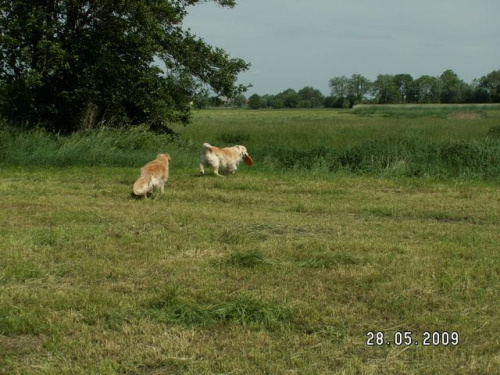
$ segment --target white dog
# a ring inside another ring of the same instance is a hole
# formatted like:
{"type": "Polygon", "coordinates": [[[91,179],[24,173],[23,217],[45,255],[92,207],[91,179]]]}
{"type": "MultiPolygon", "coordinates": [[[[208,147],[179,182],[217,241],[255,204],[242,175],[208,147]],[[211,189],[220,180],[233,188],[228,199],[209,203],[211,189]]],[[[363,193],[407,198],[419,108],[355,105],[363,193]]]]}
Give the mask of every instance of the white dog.
{"type": "Polygon", "coordinates": [[[155,187],[160,189],[163,194],[164,192],[164,186],[169,176],[169,164],[171,159],[169,154],[165,153],[166,154],[158,154],[156,159],[148,163],[143,167],[141,169],[141,176],[136,181],[133,186],[133,194],[137,196],[144,196],[146,199],[148,193],[152,193],[155,187]]]}
{"type": "Polygon", "coordinates": [[[224,173],[229,173],[234,174],[237,169],[237,164],[243,160],[248,165],[252,165],[253,162],[245,147],[241,145],[230,147],[221,148],[204,143],[202,147],[200,161],[200,171],[202,175],[205,173],[204,167],[212,167],[215,175],[220,176],[219,171],[220,169],[224,173]]]}

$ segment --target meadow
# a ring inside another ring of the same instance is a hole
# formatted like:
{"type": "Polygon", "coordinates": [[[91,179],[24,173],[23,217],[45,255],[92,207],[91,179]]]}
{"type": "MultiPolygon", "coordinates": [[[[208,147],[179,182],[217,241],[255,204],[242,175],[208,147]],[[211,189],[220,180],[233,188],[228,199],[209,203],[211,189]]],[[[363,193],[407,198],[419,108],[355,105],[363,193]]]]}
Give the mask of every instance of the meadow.
{"type": "Polygon", "coordinates": [[[125,130],[103,129],[61,137],[39,132],[20,132],[6,126],[0,127],[0,374],[383,374],[491,374],[500,368],[499,238],[500,228],[500,111],[498,107],[433,109],[275,110],[209,110],[194,112],[192,125],[175,128],[177,136],[151,134],[143,128],[125,130]],[[242,164],[234,176],[198,176],[199,147],[203,141],[219,145],[245,144],[256,163],[252,168],[242,164]],[[160,152],[169,152],[173,160],[165,194],[146,200],[131,199],[130,192],[140,166],[160,152]]]}

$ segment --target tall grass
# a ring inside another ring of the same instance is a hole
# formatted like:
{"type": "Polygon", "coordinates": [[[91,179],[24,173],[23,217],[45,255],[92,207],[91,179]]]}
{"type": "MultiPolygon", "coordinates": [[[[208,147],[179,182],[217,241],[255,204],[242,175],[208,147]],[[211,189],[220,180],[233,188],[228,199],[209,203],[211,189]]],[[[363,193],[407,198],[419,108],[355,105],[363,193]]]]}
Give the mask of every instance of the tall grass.
{"type": "Polygon", "coordinates": [[[75,133],[69,136],[61,136],[48,133],[42,130],[20,131],[4,126],[0,131],[0,151],[1,163],[5,165],[32,166],[139,166],[150,160],[158,153],[168,152],[176,154],[176,158],[181,160],[190,150],[189,142],[170,135],[156,134],[150,131],[145,127],[134,127],[123,129],[102,128],[80,133],[75,133]]]}
{"type": "Polygon", "coordinates": [[[375,140],[351,147],[347,147],[343,149],[321,146],[307,150],[283,147],[270,147],[263,150],[264,160],[268,167],[277,170],[326,170],[332,172],[345,171],[362,174],[392,175],[414,177],[465,178],[500,179],[500,141],[434,141],[424,140],[418,137],[405,137],[399,139],[375,140]]]}
{"type": "Polygon", "coordinates": [[[0,127],[0,164],[26,166],[141,166],[160,152],[170,152],[175,168],[197,168],[200,144],[207,142],[221,146],[245,144],[256,163],[254,169],[273,171],[295,170],[330,173],[341,172],[390,176],[413,176],[420,177],[500,179],[500,138],[498,134],[498,107],[488,106],[488,113],[481,107],[397,107],[361,107],[352,111],[314,110],[278,111],[224,110],[201,111],[195,112],[193,125],[175,128],[177,136],[155,134],[142,127],[126,129],[113,129],[103,128],[65,137],[54,135],[41,131],[21,132],[5,126],[0,127]],[[464,116],[465,110],[473,112],[475,116],[464,116]]]}
{"type": "Polygon", "coordinates": [[[373,115],[388,117],[407,117],[405,118],[419,117],[458,118],[474,118],[499,117],[500,104],[493,103],[491,104],[404,104],[368,105],[363,104],[354,106],[353,113],[364,116],[373,115]]]}

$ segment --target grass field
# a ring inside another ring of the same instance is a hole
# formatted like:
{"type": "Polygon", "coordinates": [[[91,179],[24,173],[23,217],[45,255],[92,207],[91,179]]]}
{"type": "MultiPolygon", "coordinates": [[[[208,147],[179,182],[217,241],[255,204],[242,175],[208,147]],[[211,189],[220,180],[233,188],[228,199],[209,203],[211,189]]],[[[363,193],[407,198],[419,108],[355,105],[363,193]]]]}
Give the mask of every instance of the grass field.
{"type": "Polygon", "coordinates": [[[497,141],[486,140],[489,130],[499,124],[496,111],[473,118],[370,114],[356,115],[349,111],[226,111],[195,112],[193,125],[178,129],[179,140],[141,134],[109,140],[103,132],[65,140],[39,135],[10,134],[3,146],[3,165],[0,171],[0,373],[11,374],[432,374],[492,374],[500,368],[499,277],[500,190],[494,168],[482,176],[473,165],[467,174],[412,176],[387,169],[354,171],[347,168],[332,169],[320,163],[309,169],[304,164],[280,165],[271,151],[290,149],[311,151],[323,147],[355,147],[369,141],[418,136],[420,142],[455,142],[489,149],[494,159],[497,141]],[[240,140],[247,146],[256,163],[252,168],[242,165],[234,176],[196,176],[199,142],[229,143],[240,140]],[[171,179],[164,193],[147,200],[130,199],[130,192],[141,163],[161,150],[172,153],[171,179]],[[38,156],[27,163],[20,154],[28,148],[38,156]],[[384,332],[383,341],[371,340],[369,332],[384,332]],[[93,159],[86,159],[81,150],[97,150],[93,159]],[[458,333],[458,344],[447,342],[452,332],[458,333]],[[411,331],[410,346],[398,341],[411,331]],[[100,150],[105,143],[112,150],[100,150]]]}

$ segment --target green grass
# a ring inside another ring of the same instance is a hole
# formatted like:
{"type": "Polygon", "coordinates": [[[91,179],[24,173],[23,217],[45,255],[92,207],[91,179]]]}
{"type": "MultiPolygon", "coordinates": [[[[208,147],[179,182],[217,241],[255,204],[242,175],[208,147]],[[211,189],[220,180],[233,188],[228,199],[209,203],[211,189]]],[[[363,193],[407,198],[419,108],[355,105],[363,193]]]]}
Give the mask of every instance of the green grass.
{"type": "Polygon", "coordinates": [[[360,115],[347,111],[223,111],[195,112],[194,125],[179,129],[178,140],[137,130],[131,133],[108,130],[64,139],[43,134],[22,134],[3,129],[0,191],[0,374],[289,374],[395,374],[446,373],[469,374],[494,373],[500,365],[499,243],[500,199],[498,176],[479,173],[473,156],[496,135],[492,116],[470,119],[360,115]],[[410,176],[397,170],[332,169],[321,160],[321,155],[335,154],[376,142],[411,153],[415,139],[407,135],[410,128],[431,149],[434,141],[454,148],[450,155],[471,155],[471,162],[452,164],[441,172],[410,176]],[[197,176],[199,142],[232,143],[239,136],[254,157],[255,167],[241,166],[236,174],[228,177],[197,176]],[[164,150],[172,155],[171,177],[164,195],[156,194],[149,200],[133,200],[129,194],[142,162],[164,150]],[[421,344],[424,331],[459,332],[458,346],[366,346],[368,332],[384,331],[389,340],[398,332],[410,331],[421,344]],[[280,167],[271,143],[284,152],[286,143],[305,160],[315,157],[319,163],[313,169],[295,164],[280,167]],[[445,172],[471,164],[475,175],[445,172]],[[19,140],[28,162],[12,145],[19,140]],[[346,144],[335,143],[343,133],[346,144]],[[303,137],[303,150],[295,137],[303,137]],[[383,140],[397,139],[394,145],[383,140]]]}
{"type": "Polygon", "coordinates": [[[354,106],[353,113],[362,116],[376,116],[390,118],[390,117],[411,118],[430,118],[428,117],[457,120],[476,120],[482,118],[499,118],[500,104],[495,103],[489,104],[387,104],[383,105],[377,104],[363,104],[354,106]]]}
{"type": "Polygon", "coordinates": [[[453,368],[456,373],[493,373],[499,364],[498,242],[500,197],[497,186],[487,182],[447,181],[401,178],[392,179],[338,174],[269,173],[243,168],[233,177],[195,177],[191,170],[174,169],[165,193],[148,200],[132,200],[129,195],[136,168],[5,168],[0,171],[1,223],[0,367],[4,373],[81,374],[155,373],[202,374],[239,372],[254,373],[437,373],[453,368]],[[426,331],[459,331],[459,346],[366,347],[366,333],[380,330],[391,336],[396,331],[412,331],[416,340],[426,331]]]}
{"type": "MultiPolygon", "coordinates": [[[[189,168],[197,165],[200,145],[205,142],[224,146],[244,143],[257,163],[255,168],[272,172],[292,170],[324,173],[345,171],[365,175],[499,180],[500,176],[500,139],[497,135],[499,112],[496,106],[488,106],[491,116],[463,117],[462,107],[431,107],[426,112],[421,106],[415,111],[412,107],[380,106],[367,113],[356,109],[351,111],[317,110],[288,110],[276,111],[226,110],[194,111],[193,124],[186,127],[174,126],[177,136],[152,134],[142,127],[122,130],[104,128],[67,137],[54,136],[40,131],[26,132],[15,131],[7,127],[0,128],[0,165],[37,166],[134,166],[138,168],[161,152],[167,151],[174,156],[175,168],[189,168]],[[419,112],[418,116],[411,116],[412,111],[419,112]],[[436,111],[444,115],[435,116],[436,111]],[[389,118],[380,113],[390,114],[389,118]]],[[[466,108],[484,108],[479,106],[466,108]]]]}

